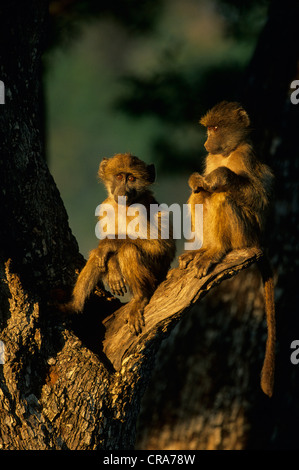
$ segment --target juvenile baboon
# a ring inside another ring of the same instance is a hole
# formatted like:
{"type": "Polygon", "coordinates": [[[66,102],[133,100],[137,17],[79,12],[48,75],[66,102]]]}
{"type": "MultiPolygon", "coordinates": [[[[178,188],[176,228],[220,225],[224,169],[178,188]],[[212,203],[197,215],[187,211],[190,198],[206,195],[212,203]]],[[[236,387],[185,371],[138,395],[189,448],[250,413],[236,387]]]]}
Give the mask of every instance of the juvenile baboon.
{"type": "MultiPolygon", "coordinates": [[[[205,147],[208,152],[205,162],[205,169],[202,175],[194,172],[189,179],[189,186],[193,190],[188,202],[191,206],[191,221],[193,217],[195,204],[203,204],[203,244],[201,249],[183,253],[180,257],[180,267],[185,268],[190,262],[196,267],[198,278],[202,277],[231,250],[261,245],[261,238],[273,182],[273,175],[269,167],[259,161],[256,156],[250,138],[250,121],[246,111],[237,103],[224,101],[213,107],[199,122],[207,128],[208,137],[205,143],[205,147]]],[[[272,395],[274,375],[275,334],[274,288],[272,276],[265,262],[259,264],[263,276],[265,295],[265,304],[268,332],[266,351],[261,377],[261,385],[264,392],[268,395],[272,395]]]]}
{"type": "Polygon", "coordinates": [[[136,334],[140,333],[144,324],[143,315],[144,309],[157,286],[165,277],[175,254],[175,244],[170,231],[170,236],[165,239],[161,239],[161,232],[156,239],[150,239],[150,204],[158,204],[149,188],[155,179],[155,170],[154,165],[147,165],[136,156],[128,154],[118,154],[111,158],[103,158],[99,168],[99,176],[105,185],[109,195],[102,205],[109,205],[115,215],[115,238],[105,238],[100,240],[97,248],[91,251],[88,261],[79,275],[73,291],[72,299],[68,308],[76,312],[82,312],[86,300],[99,281],[106,282],[113,294],[123,295],[128,290],[132,293],[132,298],[126,308],[129,326],[136,334]],[[140,222],[139,233],[146,238],[130,238],[129,225],[134,217],[128,210],[133,208],[132,204],[141,204],[146,210],[146,217],[140,222]],[[118,205],[120,201],[125,203],[122,206],[118,205]],[[124,217],[119,217],[119,213],[123,213],[124,217]]]}

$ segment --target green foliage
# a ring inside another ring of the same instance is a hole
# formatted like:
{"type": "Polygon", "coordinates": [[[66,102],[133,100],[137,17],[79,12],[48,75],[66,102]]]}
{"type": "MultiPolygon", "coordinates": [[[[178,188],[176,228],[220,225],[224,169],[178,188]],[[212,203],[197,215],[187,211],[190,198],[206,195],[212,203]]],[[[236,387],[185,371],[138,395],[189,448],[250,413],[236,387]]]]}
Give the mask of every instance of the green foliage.
{"type": "Polygon", "coordinates": [[[83,25],[98,18],[112,18],[130,30],[133,34],[142,34],[147,33],[151,30],[162,7],[164,0],[126,0],[115,0],[112,2],[93,0],[72,0],[68,1],[60,0],[51,0],[49,4],[50,17],[49,17],[47,49],[66,43],[69,44],[77,38],[83,25]]]}
{"type": "Polygon", "coordinates": [[[238,0],[222,0],[218,2],[219,12],[226,17],[229,27],[227,30],[228,34],[236,39],[254,41],[256,38],[265,22],[270,1],[268,0],[242,0],[241,2],[238,0]]]}

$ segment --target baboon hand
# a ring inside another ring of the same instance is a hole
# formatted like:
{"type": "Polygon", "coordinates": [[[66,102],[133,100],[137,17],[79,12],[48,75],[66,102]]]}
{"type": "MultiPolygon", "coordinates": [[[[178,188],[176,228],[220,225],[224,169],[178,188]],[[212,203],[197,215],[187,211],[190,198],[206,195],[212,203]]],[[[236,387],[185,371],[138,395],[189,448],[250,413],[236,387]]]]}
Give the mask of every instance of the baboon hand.
{"type": "Polygon", "coordinates": [[[179,268],[181,269],[185,269],[188,265],[194,258],[195,254],[192,252],[186,252],[179,256],[179,268]]]}
{"type": "Polygon", "coordinates": [[[206,189],[206,186],[204,177],[202,176],[197,172],[194,172],[190,177],[188,181],[188,183],[193,192],[198,192],[202,189],[206,189]]]}
{"type": "Polygon", "coordinates": [[[108,259],[109,251],[105,250],[101,250],[97,255],[98,265],[99,270],[103,272],[105,272],[107,267],[107,263],[108,259]]]}
{"type": "Polygon", "coordinates": [[[211,269],[211,267],[216,263],[208,257],[202,254],[198,253],[195,257],[193,264],[196,269],[196,272],[195,277],[199,279],[203,277],[208,276],[207,275],[211,269]]]}
{"type": "Polygon", "coordinates": [[[107,282],[111,291],[112,295],[124,296],[127,291],[127,287],[126,286],[125,281],[121,274],[117,273],[113,273],[109,272],[107,278],[107,282]]]}

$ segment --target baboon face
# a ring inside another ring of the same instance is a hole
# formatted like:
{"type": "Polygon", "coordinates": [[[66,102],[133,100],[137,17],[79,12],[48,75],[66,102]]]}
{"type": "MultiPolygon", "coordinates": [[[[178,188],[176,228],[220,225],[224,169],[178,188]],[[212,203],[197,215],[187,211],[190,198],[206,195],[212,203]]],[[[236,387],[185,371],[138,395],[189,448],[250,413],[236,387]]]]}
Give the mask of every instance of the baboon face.
{"type": "Polygon", "coordinates": [[[126,197],[126,204],[131,204],[136,200],[138,193],[138,188],[140,183],[134,174],[125,172],[121,172],[116,174],[115,174],[113,179],[110,185],[110,190],[114,198],[115,202],[118,202],[118,197],[121,196],[126,197]]]}
{"type": "Polygon", "coordinates": [[[126,204],[129,205],[135,202],[144,192],[148,190],[148,186],[154,182],[155,178],[155,169],[154,165],[148,165],[137,157],[136,157],[128,153],[126,154],[118,154],[111,158],[104,158],[100,164],[99,175],[106,187],[110,196],[118,203],[118,196],[126,197],[126,204]]]}
{"type": "Polygon", "coordinates": [[[227,156],[243,141],[245,141],[249,133],[250,120],[246,112],[239,104],[240,103],[221,102],[209,111],[200,121],[207,129],[207,135],[208,137],[204,145],[207,151],[211,154],[220,154],[223,156],[227,156]]]}
{"type": "Polygon", "coordinates": [[[207,151],[212,154],[218,154],[223,153],[223,147],[222,145],[224,141],[223,136],[223,129],[220,129],[219,126],[209,126],[207,129],[207,139],[204,145],[207,151]]]}
{"type": "Polygon", "coordinates": [[[207,129],[207,139],[204,145],[206,149],[211,155],[220,154],[226,158],[231,152],[235,150],[242,141],[244,141],[247,135],[247,130],[242,129],[238,129],[232,126],[231,127],[209,126],[207,129]]]}

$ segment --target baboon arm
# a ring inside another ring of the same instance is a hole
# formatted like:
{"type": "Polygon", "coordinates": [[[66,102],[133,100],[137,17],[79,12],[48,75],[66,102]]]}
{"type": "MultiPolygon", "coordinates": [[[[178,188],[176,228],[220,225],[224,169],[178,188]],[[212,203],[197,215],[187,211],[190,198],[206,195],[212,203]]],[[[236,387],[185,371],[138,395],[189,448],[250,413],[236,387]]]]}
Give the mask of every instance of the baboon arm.
{"type": "Polygon", "coordinates": [[[205,185],[204,189],[212,192],[218,190],[229,190],[233,189],[239,191],[241,187],[248,183],[248,177],[245,172],[236,173],[229,168],[225,166],[220,166],[209,173],[205,176],[204,181],[205,185]]]}

